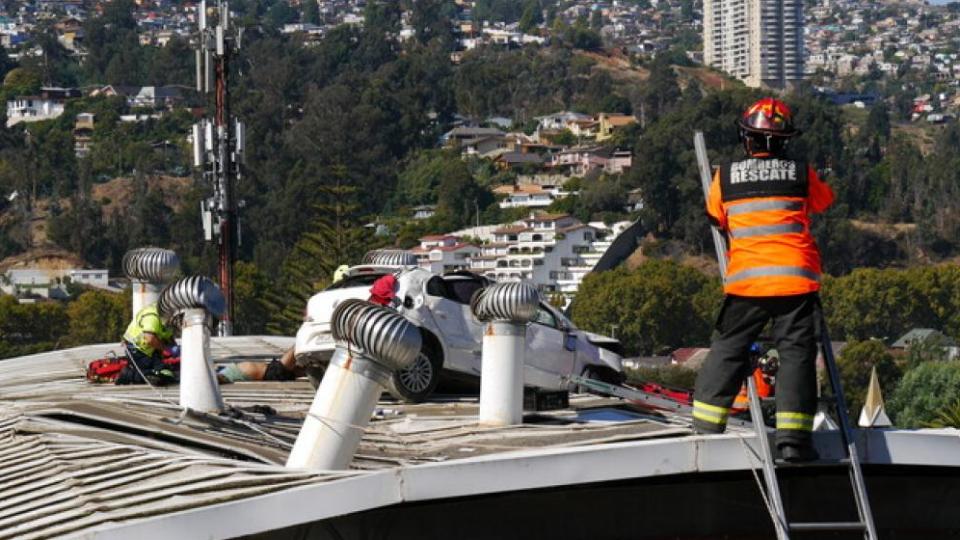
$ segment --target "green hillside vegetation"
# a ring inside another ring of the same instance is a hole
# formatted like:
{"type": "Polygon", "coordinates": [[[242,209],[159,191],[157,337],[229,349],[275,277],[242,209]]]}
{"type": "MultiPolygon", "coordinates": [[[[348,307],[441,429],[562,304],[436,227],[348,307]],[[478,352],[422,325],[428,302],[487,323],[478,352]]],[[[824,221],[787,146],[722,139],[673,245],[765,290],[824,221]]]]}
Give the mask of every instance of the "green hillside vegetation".
{"type": "MultiPolygon", "coordinates": [[[[281,2],[231,2],[246,27],[243,48],[236,61],[232,111],[248,125],[248,151],[239,196],[245,201],[238,284],[238,331],[292,333],[308,296],[328,282],[336,265],[355,262],[366,249],[385,246],[411,247],[419,237],[475,223],[494,224],[519,216],[499,208],[491,189],[514,181],[517,173],[500,171],[483,159],[462,160],[457,152],[437,148],[458,115],[480,120],[503,115],[531,134],[537,116],[560,111],[633,113],[639,122],[618,132],[606,146],[633,152],[633,167],[624,174],[571,181],[581,191],[551,207],[585,220],[639,219],[662,254],[713,257],[692,143],[693,130],[704,130],[714,164],[741,155],[733,123],[745,105],[762,95],[705,69],[691,67],[680,49],[668,51],[650,61],[602,49],[589,21],[552,27],[549,46],[519,48],[479,47],[452,64],[451,3],[442,0],[390,2],[368,1],[364,26],[340,26],[315,44],[277,31],[282,23],[318,16],[312,7],[300,12],[281,2]],[[410,8],[416,37],[400,44],[396,39],[402,8],[410,8]],[[628,191],[639,190],[646,204],[638,214],[623,211],[628,191]],[[413,223],[411,208],[425,203],[438,206],[436,217],[413,223]]],[[[836,338],[891,339],[913,326],[936,327],[952,337],[960,335],[958,272],[946,264],[960,254],[960,130],[955,123],[922,130],[905,122],[901,99],[862,111],[837,107],[803,90],[787,97],[803,132],[789,151],[813,164],[836,190],[837,202],[814,226],[830,279],[825,280],[824,303],[836,338]]],[[[185,90],[184,107],[159,119],[135,123],[118,122],[122,114],[137,113],[118,98],[85,98],[69,101],[66,114],[55,120],[0,129],[0,259],[39,247],[28,220],[42,204],[51,212],[45,240],[78,254],[86,263],[119,273],[120,256],[129,248],[150,244],[176,249],[188,273],[214,274],[216,247],[201,241],[198,207],[211,188],[194,179],[175,208],[162,194],[145,187],[155,175],[189,176],[188,127],[195,119],[189,108],[209,108],[207,98],[185,90]],[[92,188],[118,175],[134,179],[124,211],[105,212],[115,201],[94,198],[92,188]],[[92,154],[82,160],[73,154],[72,133],[78,112],[96,113],[92,154]],[[15,191],[25,195],[8,204],[6,197],[15,191]]],[[[717,277],[667,261],[651,261],[636,269],[589,276],[573,309],[574,319],[588,329],[608,333],[614,324],[631,354],[650,354],[670,347],[706,345],[719,301],[717,277]]],[[[44,45],[45,57],[0,63],[5,98],[37,91],[42,81],[57,85],[144,84],[192,85],[193,57],[183,40],[158,49],[139,45],[128,0],[116,0],[85,23],[89,54],[82,66],[53,40],[44,45]]],[[[5,296],[0,304],[0,355],[6,356],[91,340],[114,341],[124,318],[120,300],[88,297],[82,302],[17,305],[5,296]],[[112,315],[100,331],[86,326],[86,302],[112,315]]],[[[528,3],[490,0],[477,5],[492,18],[534,25],[528,3]]]]}

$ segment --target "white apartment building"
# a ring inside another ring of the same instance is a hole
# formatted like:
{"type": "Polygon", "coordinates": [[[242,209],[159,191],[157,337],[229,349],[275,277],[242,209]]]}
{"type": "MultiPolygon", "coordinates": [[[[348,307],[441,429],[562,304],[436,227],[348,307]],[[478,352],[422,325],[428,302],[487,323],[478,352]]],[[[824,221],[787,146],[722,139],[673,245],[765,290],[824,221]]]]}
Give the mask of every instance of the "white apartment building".
{"type": "Polygon", "coordinates": [[[480,248],[472,244],[459,242],[458,237],[450,235],[436,235],[423,237],[419,246],[409,250],[416,255],[420,266],[434,273],[440,274],[452,271],[468,269],[471,265],[471,258],[480,254],[480,248]]]}
{"type": "Polygon", "coordinates": [[[585,275],[594,267],[611,243],[614,231],[601,223],[593,224],[584,224],[569,215],[533,214],[517,223],[494,230],[494,241],[480,246],[481,254],[472,258],[470,270],[497,281],[527,281],[547,293],[559,293],[573,297],[585,275]]]}
{"type": "Polygon", "coordinates": [[[508,195],[499,204],[500,208],[518,208],[522,207],[535,208],[544,208],[551,205],[555,201],[567,197],[570,193],[563,190],[555,186],[544,186],[533,184],[518,186],[502,186],[506,189],[496,188],[495,193],[508,195]]]}
{"type": "Polygon", "coordinates": [[[58,117],[64,113],[64,104],[63,100],[48,99],[38,96],[23,96],[7,101],[7,120],[6,124],[8,128],[20,122],[33,122],[53,119],[58,117]]]}
{"type": "Polygon", "coordinates": [[[54,119],[63,114],[66,100],[71,98],[80,97],[80,93],[76,88],[42,87],[39,96],[19,96],[7,101],[7,128],[21,122],[33,122],[54,119]]]}
{"type": "Polygon", "coordinates": [[[116,292],[120,290],[110,287],[108,269],[71,269],[21,268],[12,268],[0,277],[0,291],[12,295],[34,295],[46,298],[69,298],[66,288],[68,280],[73,283],[116,292]]]}
{"type": "Polygon", "coordinates": [[[421,267],[437,273],[465,269],[497,281],[527,281],[545,293],[558,293],[570,298],[575,295],[583,279],[596,265],[615,237],[629,226],[629,221],[608,226],[601,222],[584,223],[566,214],[531,213],[527,218],[491,229],[486,225],[478,236],[485,242],[479,246],[462,243],[460,234],[473,236],[475,229],[466,229],[453,234],[422,237],[419,246],[410,251],[419,257],[421,267]]]}
{"type": "Polygon", "coordinates": [[[803,0],[704,0],[704,62],[742,80],[750,87],[787,88],[802,80],[804,75],[803,16],[803,0]]]}

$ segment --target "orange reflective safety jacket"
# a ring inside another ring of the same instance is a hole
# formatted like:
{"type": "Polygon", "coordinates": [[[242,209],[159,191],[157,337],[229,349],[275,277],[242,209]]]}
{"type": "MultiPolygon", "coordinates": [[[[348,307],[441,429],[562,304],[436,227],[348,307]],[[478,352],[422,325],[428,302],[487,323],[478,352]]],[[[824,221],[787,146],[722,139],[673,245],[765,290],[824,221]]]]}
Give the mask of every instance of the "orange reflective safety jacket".
{"type": "Polygon", "coordinates": [[[722,166],[715,172],[707,202],[707,212],[714,223],[726,231],[729,242],[728,268],[724,283],[724,293],[748,297],[797,295],[818,291],[821,271],[820,253],[810,232],[810,214],[824,211],[835,200],[831,188],[820,179],[815,170],[804,162],[770,157],[753,157],[722,166]]]}

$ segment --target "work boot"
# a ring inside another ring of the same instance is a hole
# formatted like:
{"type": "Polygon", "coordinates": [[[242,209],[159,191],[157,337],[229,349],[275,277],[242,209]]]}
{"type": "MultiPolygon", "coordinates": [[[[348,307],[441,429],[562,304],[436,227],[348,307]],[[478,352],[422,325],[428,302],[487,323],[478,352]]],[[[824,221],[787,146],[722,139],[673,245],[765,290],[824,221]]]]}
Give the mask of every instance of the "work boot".
{"type": "Polygon", "coordinates": [[[819,455],[811,444],[785,444],[778,447],[782,460],[789,463],[801,463],[819,460],[819,455]]]}

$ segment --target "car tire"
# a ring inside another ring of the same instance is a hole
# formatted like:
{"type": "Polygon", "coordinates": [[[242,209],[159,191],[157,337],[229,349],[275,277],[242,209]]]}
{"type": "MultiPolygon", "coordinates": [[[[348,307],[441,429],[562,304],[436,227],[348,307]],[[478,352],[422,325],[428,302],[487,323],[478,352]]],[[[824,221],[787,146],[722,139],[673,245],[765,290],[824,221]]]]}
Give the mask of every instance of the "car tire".
{"type": "Polygon", "coordinates": [[[430,344],[424,341],[419,355],[413,364],[406,369],[395,372],[388,383],[387,389],[392,396],[401,401],[416,403],[425,401],[434,391],[439,383],[443,361],[441,353],[430,344]]]}

